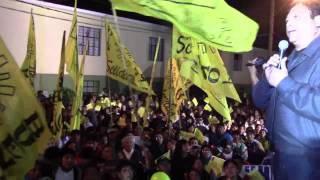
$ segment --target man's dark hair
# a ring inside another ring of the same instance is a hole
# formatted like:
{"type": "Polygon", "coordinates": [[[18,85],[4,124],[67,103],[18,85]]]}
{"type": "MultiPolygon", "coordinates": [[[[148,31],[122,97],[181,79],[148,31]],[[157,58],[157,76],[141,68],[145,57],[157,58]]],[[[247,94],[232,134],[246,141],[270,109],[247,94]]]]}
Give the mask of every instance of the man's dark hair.
{"type": "Polygon", "coordinates": [[[224,169],[230,164],[234,164],[237,168],[239,172],[241,170],[241,166],[237,161],[233,159],[228,159],[230,160],[226,160],[223,165],[223,169],[224,169]]]}
{"type": "Polygon", "coordinates": [[[308,0],[310,1],[300,2],[299,1],[293,2],[292,6],[296,5],[297,4],[301,3],[309,8],[311,12],[311,18],[313,18],[318,15],[320,15],[320,4],[319,0],[308,0]]]}
{"type": "Polygon", "coordinates": [[[66,147],[62,149],[61,148],[60,155],[61,158],[64,156],[68,154],[70,154],[74,156],[75,156],[75,151],[69,148],[66,147]]]}
{"type": "Polygon", "coordinates": [[[124,160],[120,160],[116,168],[117,171],[120,172],[122,168],[126,167],[130,167],[133,171],[134,170],[133,165],[130,161],[124,160]]]}

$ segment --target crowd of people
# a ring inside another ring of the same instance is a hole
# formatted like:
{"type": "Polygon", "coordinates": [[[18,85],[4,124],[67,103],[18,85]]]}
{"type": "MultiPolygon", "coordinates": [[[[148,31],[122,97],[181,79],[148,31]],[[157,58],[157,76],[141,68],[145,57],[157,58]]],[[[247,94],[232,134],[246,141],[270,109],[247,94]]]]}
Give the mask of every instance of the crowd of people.
{"type": "MultiPolygon", "coordinates": [[[[132,95],[128,96],[120,95],[114,95],[110,97],[103,93],[98,96],[93,95],[85,102],[81,112],[83,117],[80,130],[70,131],[71,105],[67,104],[62,116],[66,126],[63,134],[58,142],[51,143],[26,176],[26,180],[41,179],[71,180],[102,179],[129,180],[134,179],[171,180],[216,180],[253,179],[251,174],[246,174],[241,171],[243,164],[269,164],[272,155],[273,173],[274,179],[319,179],[319,151],[320,147],[319,134],[320,126],[319,122],[320,110],[318,104],[319,100],[319,83],[320,33],[320,4],[318,0],[296,0],[291,3],[291,7],[286,19],[286,31],[289,41],[294,45],[294,49],[288,58],[282,57],[285,49],[280,48],[282,53],[271,56],[269,60],[261,66],[262,76],[257,76],[256,61],[249,62],[254,65],[249,68],[250,75],[253,85],[252,96],[256,106],[266,110],[266,122],[263,113],[254,107],[249,96],[242,96],[242,103],[229,102],[232,109],[231,120],[226,121],[214,111],[205,110],[204,106],[187,100],[182,105],[178,117],[168,118],[161,110],[159,102],[156,98],[150,106],[150,112],[145,107],[145,96],[132,95]],[[268,131],[265,127],[265,121],[270,130],[273,155],[270,151],[270,143],[267,137],[268,131]]],[[[52,102],[39,93],[38,97],[46,109],[48,120],[52,115],[52,102]]]]}
{"type": "MultiPolygon", "coordinates": [[[[253,106],[249,96],[242,96],[242,103],[230,102],[232,121],[226,121],[214,111],[204,110],[201,98],[197,98],[200,104],[196,105],[190,101],[186,101],[182,104],[179,117],[170,122],[161,110],[159,101],[155,99],[151,102],[149,112],[145,107],[145,95],[130,95],[132,96],[115,95],[110,98],[104,92],[97,95],[90,95],[85,98],[82,110],[81,130],[68,131],[71,115],[71,104],[66,104],[63,112],[64,132],[58,142],[51,143],[26,176],[26,180],[43,179],[70,180],[74,179],[93,180],[97,179],[124,180],[137,179],[141,180],[148,179],[156,172],[162,172],[173,180],[197,180],[234,179],[250,179],[250,176],[242,172],[242,164],[268,164],[268,158],[270,145],[267,136],[268,131],[265,127],[262,113],[253,106]]],[[[52,108],[52,98],[46,98],[39,92],[38,97],[47,111],[47,118],[50,119],[52,108]]]]}

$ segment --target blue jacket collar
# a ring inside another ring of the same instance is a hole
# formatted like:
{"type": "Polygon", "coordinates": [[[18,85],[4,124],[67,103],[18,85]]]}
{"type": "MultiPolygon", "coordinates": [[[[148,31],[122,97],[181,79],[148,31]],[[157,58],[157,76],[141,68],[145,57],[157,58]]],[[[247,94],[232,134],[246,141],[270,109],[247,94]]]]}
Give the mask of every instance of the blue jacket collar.
{"type": "Polygon", "coordinates": [[[312,56],[317,50],[320,46],[320,36],[316,37],[307,47],[307,48],[304,49],[300,52],[306,56],[311,57],[312,57],[312,56]]]}

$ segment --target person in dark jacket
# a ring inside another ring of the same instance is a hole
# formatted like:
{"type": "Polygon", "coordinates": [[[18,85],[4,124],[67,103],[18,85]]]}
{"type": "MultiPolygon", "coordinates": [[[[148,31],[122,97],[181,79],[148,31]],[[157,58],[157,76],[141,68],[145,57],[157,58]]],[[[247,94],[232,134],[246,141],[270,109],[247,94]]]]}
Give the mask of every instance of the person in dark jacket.
{"type": "Polygon", "coordinates": [[[277,54],[273,55],[263,66],[264,70],[264,77],[259,80],[256,75],[256,70],[253,66],[249,68],[250,74],[254,85],[252,94],[255,105],[260,108],[266,110],[267,116],[267,120],[266,124],[268,129],[272,147],[275,154],[273,161],[274,178],[283,180],[288,179],[293,180],[306,179],[311,180],[316,179],[320,179],[320,112],[320,80],[320,39],[319,35],[320,19],[320,2],[315,0],[296,2],[293,5],[286,19],[286,29],[289,40],[295,48],[288,58],[282,58],[277,54]]]}

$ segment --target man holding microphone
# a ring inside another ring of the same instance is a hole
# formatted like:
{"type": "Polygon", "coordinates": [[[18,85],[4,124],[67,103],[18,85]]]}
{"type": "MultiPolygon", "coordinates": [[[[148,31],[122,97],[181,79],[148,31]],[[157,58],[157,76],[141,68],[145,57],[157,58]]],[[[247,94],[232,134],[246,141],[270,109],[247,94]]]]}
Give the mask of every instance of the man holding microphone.
{"type": "Polygon", "coordinates": [[[275,155],[273,159],[273,171],[275,180],[316,180],[320,179],[320,35],[318,28],[320,24],[320,4],[319,0],[300,1],[294,3],[286,19],[286,31],[290,42],[294,45],[295,49],[288,57],[281,57],[277,54],[273,55],[263,66],[264,72],[264,78],[257,79],[255,66],[249,66],[250,75],[253,85],[253,100],[256,106],[266,111],[266,124],[269,131],[269,135],[275,155]]]}

